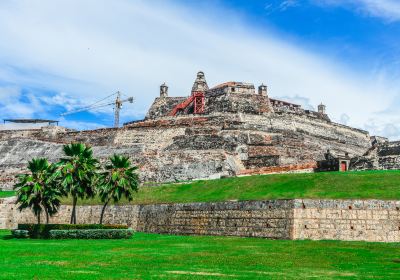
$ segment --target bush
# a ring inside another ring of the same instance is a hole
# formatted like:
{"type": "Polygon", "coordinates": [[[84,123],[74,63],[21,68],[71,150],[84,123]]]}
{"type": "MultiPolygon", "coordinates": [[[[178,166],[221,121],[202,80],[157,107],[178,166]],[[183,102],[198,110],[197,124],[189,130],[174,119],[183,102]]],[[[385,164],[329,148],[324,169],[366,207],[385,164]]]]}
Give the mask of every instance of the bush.
{"type": "Polygon", "coordinates": [[[28,238],[29,236],[29,232],[27,230],[23,230],[15,229],[10,232],[12,232],[12,236],[15,238],[28,238]]]}
{"type": "Polygon", "coordinates": [[[50,238],[50,230],[79,230],[100,229],[98,230],[105,229],[128,229],[128,226],[124,225],[112,225],[90,224],[39,224],[41,225],[33,224],[18,224],[18,230],[25,230],[29,232],[29,238],[50,238]]]}
{"type": "Polygon", "coordinates": [[[71,230],[50,230],[50,238],[55,239],[128,239],[132,237],[133,233],[133,229],[75,229],[71,230]]]}

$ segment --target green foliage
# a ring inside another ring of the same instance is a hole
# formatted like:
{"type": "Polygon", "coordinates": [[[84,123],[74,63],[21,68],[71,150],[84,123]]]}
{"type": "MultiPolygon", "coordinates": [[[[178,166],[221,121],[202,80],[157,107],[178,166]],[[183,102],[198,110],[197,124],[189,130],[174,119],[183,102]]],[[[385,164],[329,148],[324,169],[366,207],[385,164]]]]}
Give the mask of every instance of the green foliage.
{"type": "Polygon", "coordinates": [[[103,279],[400,279],[400,243],[370,243],[362,242],[287,240],[271,240],[256,238],[224,237],[218,236],[179,236],[137,233],[130,239],[110,240],[56,240],[6,239],[10,232],[0,230],[0,279],[38,279],[43,280],[66,279],[86,280],[103,279]]]}
{"type": "Polygon", "coordinates": [[[16,193],[15,191],[0,191],[0,198],[5,198],[14,196],[16,193]]]}
{"type": "Polygon", "coordinates": [[[98,160],[93,157],[92,149],[84,144],[80,143],[72,143],[63,147],[63,150],[66,157],[61,159],[58,164],[57,177],[60,181],[61,186],[65,193],[70,195],[73,199],[73,210],[71,214],[71,223],[76,223],[76,204],[78,199],[93,197],[94,193],[94,186],[97,176],[98,160]]]}
{"type": "Polygon", "coordinates": [[[133,166],[132,165],[128,157],[123,156],[114,154],[110,159],[110,163],[105,166],[105,171],[102,172],[99,177],[99,183],[98,190],[99,196],[104,205],[101,214],[100,221],[100,225],[103,220],[104,212],[108,204],[111,200],[115,203],[119,202],[123,198],[129,201],[132,201],[133,195],[138,189],[138,176],[136,172],[137,167],[133,166]]]}
{"type": "Polygon", "coordinates": [[[48,224],[49,217],[57,213],[60,203],[60,196],[71,196],[73,206],[70,223],[76,225],[76,206],[79,199],[88,199],[94,197],[96,189],[94,185],[98,185],[99,196],[104,204],[101,215],[100,223],[102,223],[104,212],[107,205],[111,200],[117,202],[122,198],[126,199],[130,202],[133,198],[133,193],[138,191],[138,176],[135,172],[137,168],[131,165],[129,158],[118,155],[113,155],[110,159],[110,164],[105,165],[104,172],[98,174],[99,163],[97,159],[93,157],[92,149],[87,145],[80,143],[73,143],[68,145],[64,145],[63,149],[65,156],[56,164],[50,164],[45,158],[34,159],[29,162],[29,166],[30,174],[23,174],[18,177],[18,183],[15,185],[16,193],[18,197],[19,209],[31,208],[38,220],[39,225],[42,211],[46,211],[46,218],[48,224]]]}
{"type": "Polygon", "coordinates": [[[50,230],[50,238],[55,239],[127,239],[131,238],[134,232],[130,229],[77,229],[73,230],[50,230]]]}
{"type": "Polygon", "coordinates": [[[35,224],[18,224],[18,230],[25,230],[29,232],[29,238],[50,238],[50,230],[73,230],[80,229],[78,230],[99,229],[97,230],[106,229],[128,229],[128,226],[124,225],[111,225],[89,224],[43,224],[39,225],[35,224]]]}
{"type": "Polygon", "coordinates": [[[29,231],[25,230],[23,230],[15,229],[11,231],[13,237],[16,238],[28,238],[29,236],[29,231]]]}
{"type": "Polygon", "coordinates": [[[40,217],[43,210],[46,214],[47,223],[49,217],[57,213],[60,203],[60,198],[61,192],[54,184],[52,180],[55,167],[48,162],[47,159],[41,158],[33,159],[28,162],[28,168],[30,172],[29,174],[23,174],[18,176],[18,181],[14,188],[16,190],[18,207],[21,211],[26,208],[31,208],[38,221],[40,225],[40,217]]]}

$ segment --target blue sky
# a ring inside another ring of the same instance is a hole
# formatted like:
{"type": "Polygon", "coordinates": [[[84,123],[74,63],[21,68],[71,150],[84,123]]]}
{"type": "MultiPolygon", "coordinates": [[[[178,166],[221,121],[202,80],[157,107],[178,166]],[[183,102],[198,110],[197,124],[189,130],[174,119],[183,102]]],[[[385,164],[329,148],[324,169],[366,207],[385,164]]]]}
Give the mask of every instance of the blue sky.
{"type": "Polygon", "coordinates": [[[61,125],[79,129],[89,129],[113,125],[113,107],[61,117],[60,113],[90,104],[118,90],[136,99],[135,103],[124,106],[122,113],[122,122],[143,118],[153,99],[158,96],[158,86],[165,81],[170,86],[170,95],[177,96],[188,95],[197,70],[203,70],[210,85],[232,80],[268,84],[271,97],[297,102],[308,108],[315,108],[321,102],[326,103],[328,113],[334,121],[369,130],[373,134],[383,135],[395,139],[400,139],[400,47],[400,0],[290,0],[284,1],[268,0],[207,0],[203,1],[189,0],[164,1],[124,0],[109,1],[103,0],[69,1],[32,0],[6,1],[0,2],[0,106],[1,118],[49,118],[61,120],[61,125]]]}

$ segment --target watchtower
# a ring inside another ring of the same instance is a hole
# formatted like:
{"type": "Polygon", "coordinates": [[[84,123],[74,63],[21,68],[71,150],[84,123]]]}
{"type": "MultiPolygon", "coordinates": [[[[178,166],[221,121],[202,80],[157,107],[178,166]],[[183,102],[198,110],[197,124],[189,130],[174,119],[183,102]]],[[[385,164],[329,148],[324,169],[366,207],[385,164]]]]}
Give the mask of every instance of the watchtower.
{"type": "Polygon", "coordinates": [[[168,97],[168,85],[167,87],[166,83],[163,83],[160,87],[160,97],[164,98],[167,97],[168,97]]]}
{"type": "Polygon", "coordinates": [[[258,88],[258,94],[263,96],[267,96],[268,94],[267,90],[267,86],[263,84],[261,84],[258,88]]]}
{"type": "Polygon", "coordinates": [[[321,103],[322,104],[318,105],[318,113],[324,115],[326,114],[326,106],[321,103]]]}

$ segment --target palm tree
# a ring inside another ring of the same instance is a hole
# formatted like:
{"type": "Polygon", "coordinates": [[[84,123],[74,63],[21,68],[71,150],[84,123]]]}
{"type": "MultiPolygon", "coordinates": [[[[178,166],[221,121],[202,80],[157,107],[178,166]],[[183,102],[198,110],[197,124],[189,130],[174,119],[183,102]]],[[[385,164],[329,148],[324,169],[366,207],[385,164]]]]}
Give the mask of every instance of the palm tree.
{"type": "Polygon", "coordinates": [[[138,174],[134,171],[138,168],[132,165],[128,157],[123,156],[114,154],[110,159],[110,164],[105,165],[105,171],[100,174],[99,185],[99,195],[101,200],[104,204],[101,213],[100,220],[100,224],[102,224],[105,210],[109,202],[112,200],[116,203],[124,196],[129,202],[133,199],[133,195],[138,189],[138,174]]]}
{"type": "Polygon", "coordinates": [[[61,159],[59,164],[58,177],[61,178],[61,185],[65,193],[71,195],[73,202],[73,207],[70,222],[72,224],[76,224],[76,205],[79,198],[81,199],[93,197],[94,193],[94,189],[93,186],[95,181],[97,168],[98,164],[98,160],[93,157],[92,149],[84,144],[80,143],[72,143],[68,145],[64,145],[63,150],[66,156],[67,157],[61,159]]]}
{"type": "Polygon", "coordinates": [[[57,165],[55,164],[50,164],[48,168],[48,179],[46,182],[46,188],[44,189],[43,202],[44,207],[46,215],[46,219],[47,225],[49,222],[49,216],[52,216],[57,213],[60,206],[61,205],[60,198],[63,194],[63,192],[60,186],[56,176],[57,172],[57,165]]]}
{"type": "Polygon", "coordinates": [[[37,218],[37,223],[40,224],[40,217],[43,210],[46,214],[46,223],[49,223],[49,215],[51,216],[57,213],[60,203],[60,198],[61,193],[52,182],[54,168],[45,158],[40,158],[36,159],[32,159],[28,164],[28,168],[31,174],[23,174],[18,177],[18,181],[14,188],[17,192],[17,203],[21,204],[17,207],[21,211],[26,208],[31,208],[34,214],[37,218]]]}

